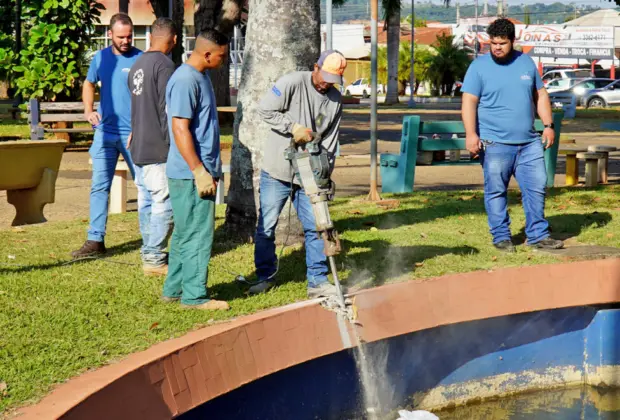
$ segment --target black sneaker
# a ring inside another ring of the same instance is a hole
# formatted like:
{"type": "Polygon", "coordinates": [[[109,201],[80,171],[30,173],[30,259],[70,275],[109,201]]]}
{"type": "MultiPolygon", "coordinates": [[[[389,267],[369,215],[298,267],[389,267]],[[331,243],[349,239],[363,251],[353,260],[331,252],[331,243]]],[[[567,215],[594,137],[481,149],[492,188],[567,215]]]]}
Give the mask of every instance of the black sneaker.
{"type": "Polygon", "coordinates": [[[95,256],[106,254],[106,250],[104,242],[100,242],[89,240],[87,240],[80,249],[72,252],[71,256],[75,259],[90,257],[95,256]]]}
{"type": "Polygon", "coordinates": [[[551,250],[564,248],[564,243],[560,240],[553,239],[550,237],[548,237],[544,239],[543,240],[533,244],[528,244],[530,247],[538,249],[551,249],[551,250]]]}
{"type": "Polygon", "coordinates": [[[506,240],[498,243],[493,244],[495,248],[503,252],[513,253],[516,252],[515,246],[513,244],[510,240],[506,240]]]}

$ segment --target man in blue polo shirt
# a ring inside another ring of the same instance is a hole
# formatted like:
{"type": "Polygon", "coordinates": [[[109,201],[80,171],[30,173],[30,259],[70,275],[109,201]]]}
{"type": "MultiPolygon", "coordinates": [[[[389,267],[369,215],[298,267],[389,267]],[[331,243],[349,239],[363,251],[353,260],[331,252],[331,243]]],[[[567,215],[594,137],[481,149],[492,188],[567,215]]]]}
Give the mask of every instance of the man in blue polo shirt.
{"type": "Polygon", "coordinates": [[[528,245],[534,248],[558,249],[563,247],[563,242],[550,237],[548,223],[544,216],[546,176],[544,149],[552,146],[555,138],[550,99],[531,57],[514,50],[515,25],[507,19],[497,19],[487,29],[491,42],[491,52],[475,60],[468,69],[463,86],[462,118],[465,126],[467,149],[474,155],[480,155],[483,168],[485,206],[494,246],[501,251],[514,252],[515,248],[511,240],[510,219],[507,209],[507,191],[510,180],[513,174],[520,186],[526,221],[525,231],[528,245]],[[542,138],[534,131],[534,121],[536,110],[545,126],[542,138]]]}
{"type": "Polygon", "coordinates": [[[119,13],[111,17],[109,35],[112,41],[112,45],[96,53],[91,62],[82,92],[86,120],[95,128],[93,143],[89,152],[92,159],[92,179],[90,197],[90,223],[87,240],[80,249],[71,253],[74,258],[81,258],[104,254],[106,250],[104,242],[108,213],[109,194],[119,153],[123,155],[133,177],[134,171],[132,160],[126,147],[131,130],[131,95],[128,87],[127,80],[130,69],[142,52],[132,46],[133,22],[127,14],[119,13]],[[100,83],[100,103],[98,111],[94,111],[94,100],[97,83],[100,83]]]}

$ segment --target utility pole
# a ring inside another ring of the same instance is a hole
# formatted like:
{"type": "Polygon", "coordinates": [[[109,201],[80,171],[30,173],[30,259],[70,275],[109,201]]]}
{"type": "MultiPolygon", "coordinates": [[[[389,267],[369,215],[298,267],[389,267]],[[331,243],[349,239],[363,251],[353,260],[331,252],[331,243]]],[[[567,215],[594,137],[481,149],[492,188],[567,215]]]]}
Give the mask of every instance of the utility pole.
{"type": "Polygon", "coordinates": [[[477,59],[478,55],[478,0],[475,0],[475,33],[474,50],[475,56],[477,59]]]}
{"type": "Polygon", "coordinates": [[[483,12],[483,16],[488,16],[488,0],[486,0],[484,1],[483,12]]]}
{"type": "Polygon", "coordinates": [[[326,50],[331,50],[333,45],[332,36],[332,23],[333,19],[332,12],[332,0],[326,0],[326,50]]]}
{"type": "Polygon", "coordinates": [[[370,191],[368,197],[368,201],[377,201],[381,200],[378,190],[377,181],[377,116],[377,94],[378,72],[377,60],[378,22],[378,0],[370,0],[371,12],[371,104],[370,127],[371,140],[370,155],[371,160],[370,164],[371,168],[370,179],[370,191]]]}
{"type": "MultiPolygon", "coordinates": [[[[411,71],[410,78],[410,98],[408,104],[409,108],[415,107],[414,93],[415,81],[415,75],[414,70],[415,66],[414,51],[415,46],[413,41],[415,40],[414,35],[415,27],[414,0],[411,0],[411,58],[410,56],[411,62],[410,67],[411,71]]],[[[458,13],[458,2],[457,4],[457,15],[458,13]]]]}

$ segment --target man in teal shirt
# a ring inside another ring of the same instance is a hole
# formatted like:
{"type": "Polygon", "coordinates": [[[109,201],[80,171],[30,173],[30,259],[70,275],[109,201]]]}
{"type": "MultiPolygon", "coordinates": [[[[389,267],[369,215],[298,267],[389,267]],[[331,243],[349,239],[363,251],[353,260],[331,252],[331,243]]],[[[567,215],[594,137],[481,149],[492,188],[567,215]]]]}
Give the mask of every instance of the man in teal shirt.
{"type": "Polygon", "coordinates": [[[208,264],[210,259],[215,227],[215,196],[218,179],[221,175],[220,136],[216,101],[211,81],[204,71],[217,68],[225,61],[228,51],[229,38],[215,30],[206,30],[197,37],[195,47],[189,59],[175,71],[168,83],[166,91],[166,100],[171,142],[166,169],[173,213],[174,227],[171,242],[168,272],[164,286],[162,300],[169,302],[181,300],[181,304],[185,307],[209,310],[226,310],[230,307],[226,302],[207,299],[208,264]]]}

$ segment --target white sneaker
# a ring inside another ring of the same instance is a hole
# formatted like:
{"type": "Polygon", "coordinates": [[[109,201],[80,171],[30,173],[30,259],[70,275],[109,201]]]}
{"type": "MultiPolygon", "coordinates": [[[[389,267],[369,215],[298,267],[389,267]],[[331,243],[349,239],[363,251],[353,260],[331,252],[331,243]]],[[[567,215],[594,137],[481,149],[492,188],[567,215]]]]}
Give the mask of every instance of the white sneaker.
{"type": "Polygon", "coordinates": [[[267,281],[263,281],[252,286],[248,289],[250,295],[254,295],[263,293],[274,287],[275,283],[267,281]]]}
{"type": "Polygon", "coordinates": [[[336,286],[328,282],[324,282],[317,287],[307,287],[307,296],[311,299],[322,297],[329,297],[331,296],[338,297],[338,292],[336,286]]]}

